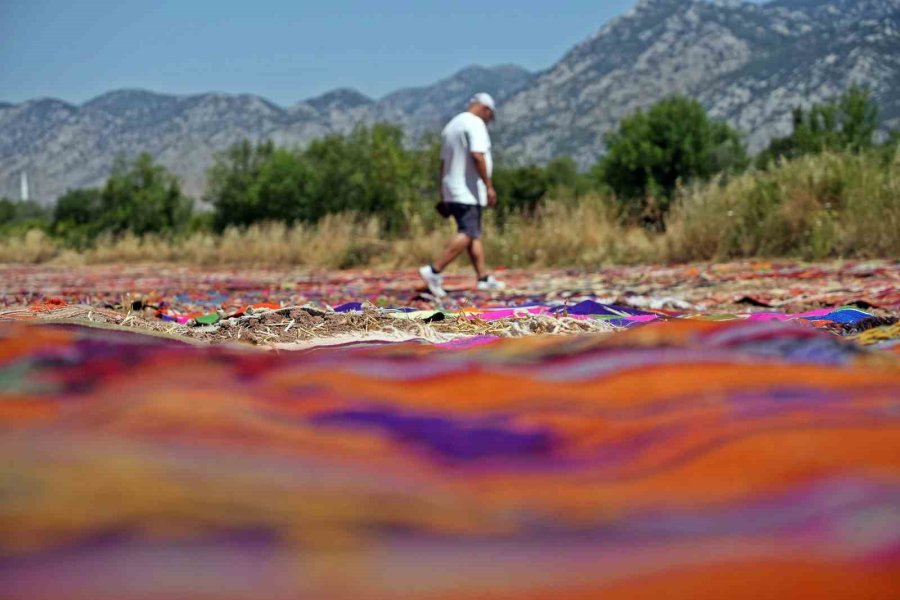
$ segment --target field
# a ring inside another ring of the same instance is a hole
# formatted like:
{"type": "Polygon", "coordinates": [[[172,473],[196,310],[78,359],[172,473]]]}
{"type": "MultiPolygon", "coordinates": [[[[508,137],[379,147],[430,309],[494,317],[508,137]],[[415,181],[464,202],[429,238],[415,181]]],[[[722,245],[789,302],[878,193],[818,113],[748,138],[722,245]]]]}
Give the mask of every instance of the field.
{"type": "Polygon", "coordinates": [[[900,0],[629,0],[619,17],[614,2],[548,3],[432,3],[145,3],[80,3],[0,2],[4,76],[13,82],[0,97],[0,600],[900,600],[900,0]],[[444,257],[460,226],[443,202],[477,203],[487,271],[506,285],[480,291],[467,255],[482,264],[477,244],[445,267],[444,257]],[[410,79],[466,58],[472,64],[430,83],[410,79]],[[563,39],[571,29],[595,32],[573,47],[563,39]],[[482,66],[493,48],[512,63],[482,66]],[[426,272],[440,264],[446,295],[426,272]],[[570,49],[555,63],[546,55],[561,44],[570,49]]]}
{"type": "Polygon", "coordinates": [[[25,591],[28,597],[145,598],[164,589],[174,597],[316,598],[719,598],[793,597],[798,585],[812,597],[897,598],[900,486],[900,263],[885,260],[808,263],[781,260],[664,266],[507,270],[498,273],[511,287],[499,295],[477,292],[465,271],[449,275],[450,298],[439,304],[426,295],[413,271],[220,268],[166,264],[62,266],[18,264],[0,269],[0,588],[25,591]]]}
{"type": "Polygon", "coordinates": [[[257,268],[220,270],[160,265],[71,267],[15,266],[4,267],[0,295],[0,317],[28,319],[85,319],[215,342],[237,340],[263,345],[316,342],[317,338],[367,336],[392,332],[403,338],[417,334],[434,341],[480,334],[514,336],[545,332],[611,331],[610,319],[570,314],[573,306],[585,301],[621,311],[626,316],[655,320],[729,318],[737,320],[769,314],[780,317],[850,305],[869,311],[873,319],[868,324],[890,325],[900,309],[900,266],[888,261],[813,263],[755,261],[751,262],[673,266],[611,267],[592,272],[573,270],[504,270],[497,274],[510,285],[503,293],[477,292],[472,276],[461,272],[447,276],[450,297],[439,304],[427,294],[415,271],[323,271],[263,269],[257,268]],[[281,331],[276,322],[287,328],[293,310],[296,322],[300,311],[308,311],[319,319],[312,330],[308,321],[281,331]]]}
{"type": "MultiPolygon", "coordinates": [[[[576,268],[589,271],[605,265],[746,260],[769,256],[811,261],[900,257],[900,155],[869,154],[861,156],[827,153],[793,159],[765,171],[752,171],[678,189],[665,232],[652,233],[622,215],[623,205],[608,193],[593,192],[576,197],[566,188],[552,190],[533,213],[512,211],[500,223],[488,217],[484,239],[489,262],[512,268],[576,268]]],[[[127,229],[116,235],[105,233],[81,247],[56,231],[62,224],[0,226],[0,262],[71,266],[157,263],[209,267],[337,269],[365,268],[387,270],[416,267],[434,258],[453,229],[435,215],[430,200],[417,196],[415,206],[407,207],[407,225],[399,232],[387,233],[381,218],[350,213],[329,214],[315,223],[258,222],[247,227],[230,227],[219,233],[207,229],[137,235],[127,229]]]]}

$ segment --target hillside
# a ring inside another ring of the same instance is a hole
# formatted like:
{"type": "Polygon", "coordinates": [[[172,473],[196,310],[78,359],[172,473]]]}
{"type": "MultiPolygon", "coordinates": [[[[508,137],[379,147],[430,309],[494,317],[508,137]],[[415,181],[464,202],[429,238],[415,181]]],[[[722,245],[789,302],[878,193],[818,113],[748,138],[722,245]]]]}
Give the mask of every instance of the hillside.
{"type": "Polygon", "coordinates": [[[713,116],[725,119],[745,132],[750,150],[759,150],[774,136],[789,133],[791,108],[830,99],[854,83],[870,86],[881,106],[883,120],[895,126],[900,124],[900,0],[783,0],[763,5],[729,1],[671,0],[642,0],[633,10],[606,25],[596,35],[575,47],[560,61],[504,104],[498,142],[512,154],[544,161],[558,154],[573,154],[583,166],[592,163],[603,150],[603,134],[629,113],[673,92],[699,98],[713,116]]]}
{"type": "Polygon", "coordinates": [[[440,126],[441,121],[459,110],[474,89],[487,90],[501,101],[530,82],[532,74],[515,66],[502,66],[494,68],[471,67],[429,86],[396,91],[377,102],[354,90],[341,89],[283,108],[259,96],[212,93],[189,96],[173,96],[141,90],[115,90],[77,106],[55,99],[38,99],[15,105],[0,105],[0,196],[18,197],[20,171],[28,171],[33,196],[44,202],[52,201],[67,189],[99,184],[104,180],[116,155],[148,152],[183,178],[188,194],[201,196],[205,174],[215,152],[245,138],[253,140],[272,139],[280,144],[297,145],[330,133],[347,131],[360,122],[391,121],[404,125],[412,137],[440,126]]]}
{"type": "Polygon", "coordinates": [[[189,194],[201,196],[205,173],[214,153],[243,138],[296,145],[333,132],[346,132],[356,124],[389,121],[403,126],[411,139],[440,128],[443,121],[462,108],[473,91],[487,90],[500,102],[500,117],[495,128],[495,145],[505,156],[522,161],[544,161],[558,154],[572,154],[585,167],[602,155],[604,134],[626,114],[675,92],[696,97],[715,115],[744,130],[751,150],[759,150],[771,137],[789,132],[791,108],[832,98],[854,82],[870,87],[881,105],[884,125],[900,127],[900,0],[778,0],[762,5],[730,0],[641,0],[631,11],[610,22],[545,71],[534,74],[511,64],[492,68],[472,66],[431,85],[397,91],[377,100],[350,89],[340,89],[284,108],[257,96],[213,93],[190,96],[174,96],[139,90],[113,90],[79,106],[53,99],[37,99],[15,105],[0,103],[0,195],[17,197],[21,170],[28,172],[34,197],[48,203],[69,188],[100,184],[117,154],[147,151],[182,177],[189,194]]]}

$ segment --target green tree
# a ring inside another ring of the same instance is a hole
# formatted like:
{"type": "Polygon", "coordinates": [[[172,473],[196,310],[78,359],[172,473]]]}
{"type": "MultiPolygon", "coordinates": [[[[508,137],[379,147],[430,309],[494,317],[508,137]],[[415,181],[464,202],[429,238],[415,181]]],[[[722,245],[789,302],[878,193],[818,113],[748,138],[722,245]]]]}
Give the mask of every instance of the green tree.
{"type": "Polygon", "coordinates": [[[153,233],[171,233],[183,229],[191,218],[192,202],[181,193],[178,179],[163,167],[155,164],[149,154],[144,153],[132,160],[119,156],[114,163],[112,172],[101,192],[101,231],[116,234],[131,232],[138,235],[153,233]]]}
{"type": "Polygon", "coordinates": [[[546,182],[549,190],[553,190],[556,194],[568,193],[572,199],[577,199],[589,192],[593,188],[591,176],[579,171],[577,164],[571,156],[560,156],[551,160],[544,168],[546,182]]]}
{"type": "Polygon", "coordinates": [[[87,188],[68,191],[58,199],[53,211],[53,233],[64,240],[67,244],[79,247],[83,247],[100,233],[103,227],[102,218],[103,211],[101,190],[96,188],[87,188]]]}
{"type": "Polygon", "coordinates": [[[503,225],[510,214],[516,212],[532,215],[538,207],[548,190],[547,172],[540,167],[534,165],[522,167],[505,167],[500,165],[494,171],[492,179],[497,192],[498,200],[496,212],[496,218],[499,224],[503,225]]]}
{"type": "Polygon", "coordinates": [[[256,145],[244,140],[217,154],[214,159],[214,163],[207,173],[207,180],[205,200],[214,207],[213,227],[219,231],[230,225],[246,225],[260,220],[273,219],[270,215],[265,214],[265,207],[261,207],[250,198],[250,189],[256,182],[264,165],[269,161],[275,150],[271,140],[256,145]]]}
{"type": "Polygon", "coordinates": [[[0,198],[0,234],[21,233],[31,229],[48,229],[50,223],[49,218],[49,210],[34,201],[15,201],[5,198],[0,198]]]}
{"type": "Polygon", "coordinates": [[[395,126],[386,124],[377,124],[371,127],[358,126],[347,136],[331,136],[311,143],[304,155],[316,174],[314,203],[318,210],[317,218],[329,213],[349,211],[381,216],[388,230],[398,230],[404,226],[409,207],[417,202],[417,176],[413,154],[404,148],[402,130],[395,126]]]}
{"type": "Polygon", "coordinates": [[[795,158],[802,155],[819,153],[828,150],[858,153],[875,147],[874,138],[878,125],[879,108],[868,89],[853,85],[840,97],[832,101],[814,105],[807,110],[798,107],[793,110],[793,130],[789,136],[773,139],[767,149],[757,156],[756,163],[758,167],[765,168],[775,160],[795,158]]]}
{"type": "Polygon", "coordinates": [[[878,128],[879,112],[879,107],[868,89],[858,86],[853,86],[838,100],[838,108],[840,128],[840,144],[846,149],[856,153],[872,148],[874,144],[874,136],[878,128]]]}
{"type": "Polygon", "coordinates": [[[5,226],[12,222],[16,214],[15,202],[5,197],[0,198],[0,227],[5,226]]]}
{"type": "Polygon", "coordinates": [[[595,176],[613,190],[630,215],[642,217],[646,221],[662,229],[677,184],[708,179],[719,172],[742,170],[747,164],[746,153],[739,133],[723,122],[711,120],[699,102],[682,97],[672,97],[658,102],[646,111],[638,111],[622,121],[618,129],[606,136],[607,154],[594,169],[595,176]]]}
{"type": "Polygon", "coordinates": [[[409,209],[412,214],[425,215],[431,222],[435,222],[439,219],[433,205],[441,198],[441,151],[442,143],[440,134],[433,132],[424,135],[419,141],[417,148],[413,150],[412,161],[414,193],[415,197],[409,209]]]}
{"type": "Polygon", "coordinates": [[[315,176],[311,166],[298,152],[286,149],[275,149],[259,167],[255,180],[251,183],[246,193],[247,213],[253,219],[239,223],[244,224],[257,221],[281,221],[292,223],[299,220],[309,222],[316,220],[320,215],[320,207],[315,204],[314,189],[315,176]]]}
{"type": "Polygon", "coordinates": [[[274,148],[270,143],[253,146],[246,142],[234,146],[218,157],[208,174],[208,201],[214,206],[216,228],[221,229],[229,225],[243,225],[267,220],[315,222],[328,214],[346,212],[380,216],[389,231],[399,230],[406,224],[411,213],[422,206],[421,192],[430,188],[422,167],[433,160],[429,150],[424,154],[404,148],[402,131],[394,125],[377,124],[371,127],[359,126],[347,135],[333,135],[314,141],[303,151],[274,148]]]}

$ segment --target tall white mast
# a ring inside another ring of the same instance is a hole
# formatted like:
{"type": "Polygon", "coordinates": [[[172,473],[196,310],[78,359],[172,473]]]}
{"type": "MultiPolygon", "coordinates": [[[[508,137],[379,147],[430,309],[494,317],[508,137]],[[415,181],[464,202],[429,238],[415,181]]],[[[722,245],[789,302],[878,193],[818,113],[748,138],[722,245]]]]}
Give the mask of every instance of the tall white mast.
{"type": "Polygon", "coordinates": [[[21,174],[20,187],[20,198],[23,203],[29,200],[29,188],[27,174],[24,170],[21,174]]]}

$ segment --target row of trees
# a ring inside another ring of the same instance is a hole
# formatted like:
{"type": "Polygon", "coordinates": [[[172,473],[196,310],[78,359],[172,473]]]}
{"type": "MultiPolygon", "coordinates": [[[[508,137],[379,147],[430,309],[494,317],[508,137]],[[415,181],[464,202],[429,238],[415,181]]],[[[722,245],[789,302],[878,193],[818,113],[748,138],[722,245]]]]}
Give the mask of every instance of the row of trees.
{"type": "Polygon", "coordinates": [[[596,180],[609,186],[623,203],[626,214],[658,229],[662,229],[676,188],[680,184],[707,180],[719,173],[733,173],[743,170],[748,164],[747,153],[739,133],[724,122],[711,120],[699,102],[681,97],[675,97],[659,101],[647,111],[639,111],[623,120],[618,129],[606,137],[607,153],[593,170],[596,180]]]}
{"type": "Polygon", "coordinates": [[[246,141],[235,145],[219,155],[208,174],[207,201],[214,209],[214,226],[220,230],[232,225],[243,226],[260,221],[315,222],[327,214],[352,211],[365,215],[379,215],[389,231],[398,231],[413,213],[421,208],[422,198],[428,195],[433,184],[434,152],[406,149],[403,144],[402,130],[391,125],[379,124],[369,128],[360,126],[347,136],[334,135],[312,142],[305,150],[277,148],[270,142],[254,145],[246,141]]]}
{"type": "Polygon", "coordinates": [[[115,161],[110,176],[103,187],[99,189],[93,188],[70,191],[58,200],[53,213],[52,232],[73,245],[82,245],[102,234],[116,235],[129,232],[139,235],[151,233],[178,232],[190,226],[193,213],[193,202],[182,194],[178,179],[163,167],[154,163],[150,155],[142,154],[130,161],[121,156],[115,161]]]}
{"type": "MultiPolygon", "coordinates": [[[[25,228],[39,224],[72,245],[84,245],[102,234],[176,233],[205,226],[218,230],[265,221],[314,223],[327,214],[346,212],[379,216],[388,233],[401,232],[415,215],[434,219],[432,207],[438,192],[439,139],[432,135],[415,149],[405,148],[401,130],[385,123],[314,141],[304,149],[277,148],[271,143],[240,142],[218,155],[208,173],[206,200],[213,212],[195,213],[191,201],[182,194],[177,179],[145,154],[131,160],[118,158],[103,188],[73,190],[61,197],[51,213],[34,204],[0,201],[0,228],[25,228]]],[[[764,170],[776,161],[827,150],[863,152],[874,149],[879,109],[866,90],[854,87],[835,101],[795,111],[793,133],[775,140],[751,162],[739,133],[725,123],[710,119],[698,101],[680,97],[669,98],[624,119],[617,130],[606,136],[607,154],[589,172],[580,172],[572,158],[560,157],[543,166],[509,166],[500,161],[495,170],[495,183],[501,202],[495,215],[501,225],[512,212],[533,212],[553,189],[557,198],[575,198],[595,190],[613,194],[618,200],[623,217],[661,230],[678,186],[742,171],[752,165],[764,170]]],[[[898,138],[895,133],[886,144],[896,147],[898,138]]]]}
{"type": "Polygon", "coordinates": [[[86,245],[102,234],[116,235],[130,232],[139,235],[150,233],[176,233],[197,226],[198,219],[193,207],[193,201],[182,193],[178,179],[163,167],[154,163],[150,155],[142,154],[131,160],[121,157],[115,160],[110,176],[102,188],[89,188],[72,190],[63,195],[52,208],[43,207],[35,202],[16,202],[0,198],[0,233],[20,232],[35,228],[43,229],[72,246],[78,247],[86,245]]]}
{"type": "MultiPolygon", "coordinates": [[[[793,129],[790,135],[772,140],[767,149],[757,156],[756,163],[759,168],[766,168],[775,161],[781,159],[790,159],[827,150],[859,153],[873,148],[878,127],[879,108],[865,88],[854,86],[835,101],[816,105],[807,110],[798,107],[793,112],[793,129]]],[[[894,131],[886,144],[896,145],[898,131],[894,131]]]]}

